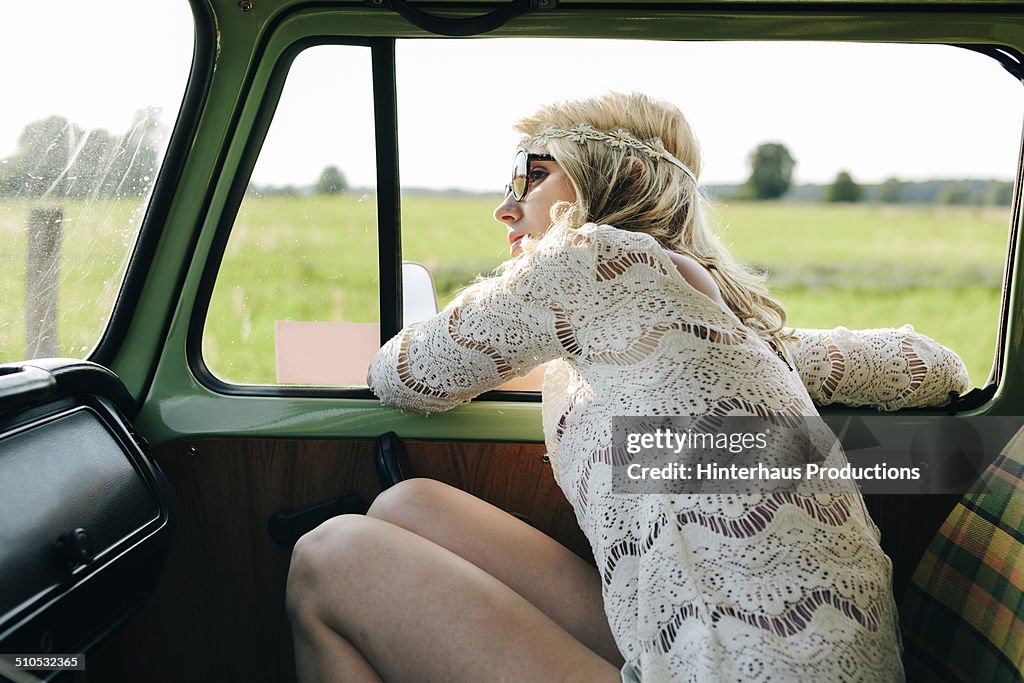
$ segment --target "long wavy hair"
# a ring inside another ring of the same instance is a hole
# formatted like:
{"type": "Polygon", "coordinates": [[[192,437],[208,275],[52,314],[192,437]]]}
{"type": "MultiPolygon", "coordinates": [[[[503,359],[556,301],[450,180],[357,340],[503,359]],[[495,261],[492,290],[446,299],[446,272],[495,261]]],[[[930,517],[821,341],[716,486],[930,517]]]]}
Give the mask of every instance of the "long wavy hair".
{"type": "MultiPolygon", "coordinates": [[[[618,147],[594,140],[579,142],[566,137],[546,139],[543,143],[568,176],[578,198],[571,204],[561,203],[552,208],[552,221],[575,228],[591,222],[652,235],[663,248],[689,256],[706,268],[720,289],[724,301],[741,322],[769,341],[777,342],[790,335],[783,329],[787,318],[784,306],[769,295],[765,276],[751,269],[732,255],[711,228],[707,216],[711,206],[695,182],[676,166],[625,147],[618,147]]],[[[685,164],[699,179],[702,165],[700,147],[683,113],[672,104],[640,93],[611,92],[595,97],[546,105],[518,122],[514,128],[524,135],[522,145],[535,144],[533,139],[547,127],[568,129],[586,123],[603,132],[624,129],[641,140],[660,139],[668,151],[685,164]]]]}

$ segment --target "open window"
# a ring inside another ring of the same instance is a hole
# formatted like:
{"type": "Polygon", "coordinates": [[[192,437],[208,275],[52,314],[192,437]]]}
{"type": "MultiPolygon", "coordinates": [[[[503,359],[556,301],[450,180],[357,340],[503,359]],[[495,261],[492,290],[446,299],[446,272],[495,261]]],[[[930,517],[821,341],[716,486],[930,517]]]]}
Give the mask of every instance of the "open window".
{"type": "Polygon", "coordinates": [[[508,256],[505,229],[489,217],[508,175],[517,139],[510,125],[548,101],[584,96],[609,89],[638,90],[667,99],[683,109],[702,144],[705,166],[700,179],[714,202],[722,237],[738,256],[768,275],[771,290],[787,308],[789,325],[810,328],[898,327],[906,322],[958,352],[968,365],[974,387],[986,386],[996,348],[1024,99],[1019,81],[988,56],[952,46],[833,43],[786,43],[590,41],[536,39],[475,41],[472,46],[440,41],[399,41],[398,72],[403,188],[403,254],[430,265],[437,275],[442,306],[463,286],[508,256]],[[790,180],[777,198],[760,199],[751,185],[751,158],[761,146],[775,143],[795,161],[790,180]],[[424,93],[415,87],[434,73],[458,73],[461,77],[432,80],[430,95],[460,116],[423,116],[424,93]],[[460,151],[440,165],[431,164],[438,139],[460,151]],[[587,64],[569,72],[551,65],[587,64]],[[522,65],[521,79],[509,65],[522,65]]]}

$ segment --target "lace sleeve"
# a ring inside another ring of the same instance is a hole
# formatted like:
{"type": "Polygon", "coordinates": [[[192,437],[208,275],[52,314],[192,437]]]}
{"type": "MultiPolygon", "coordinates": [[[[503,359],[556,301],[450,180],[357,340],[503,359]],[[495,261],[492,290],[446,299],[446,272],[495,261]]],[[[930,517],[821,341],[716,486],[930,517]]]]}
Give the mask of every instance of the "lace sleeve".
{"type": "Polygon", "coordinates": [[[969,376],[964,363],[956,353],[928,337],[917,333],[910,324],[897,328],[854,330],[839,326],[831,330],[793,329],[798,339],[786,341],[786,346],[812,399],[819,405],[838,403],[850,406],[873,406],[881,410],[892,411],[910,407],[926,407],[939,406],[949,402],[949,392],[961,393],[969,387],[969,376]]]}
{"type": "Polygon", "coordinates": [[[530,253],[507,263],[501,274],[476,282],[440,313],[429,319],[407,326],[378,352],[370,368],[370,388],[384,404],[419,413],[444,412],[474,397],[555,358],[579,354],[569,310],[574,304],[573,294],[594,280],[594,250],[585,230],[551,230],[530,253]]]}

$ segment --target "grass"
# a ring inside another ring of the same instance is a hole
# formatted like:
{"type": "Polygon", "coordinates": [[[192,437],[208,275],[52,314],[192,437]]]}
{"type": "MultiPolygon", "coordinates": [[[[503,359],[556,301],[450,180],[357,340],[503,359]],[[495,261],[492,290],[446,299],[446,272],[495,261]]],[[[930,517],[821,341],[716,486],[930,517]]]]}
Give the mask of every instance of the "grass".
{"type": "MultiPolygon", "coordinates": [[[[983,384],[993,359],[1002,273],[1006,254],[1008,217],[1006,209],[975,208],[850,206],[735,202],[721,206],[717,216],[725,243],[741,258],[769,274],[773,293],[786,305],[791,325],[806,327],[889,327],[908,323],[960,353],[969,367],[974,386],[983,384]]],[[[350,195],[329,198],[247,197],[238,218],[215,290],[204,336],[204,355],[217,374],[234,382],[274,382],[273,324],[277,320],[376,322],[379,310],[375,202],[372,197],[350,195]]],[[[85,356],[100,335],[116,295],[138,216],[126,202],[66,203],[59,294],[59,354],[85,356]]],[[[479,273],[488,273],[508,255],[504,229],[489,217],[498,198],[410,195],[403,200],[403,257],[425,263],[433,272],[441,305],[479,273]]],[[[27,202],[0,203],[0,266],[0,360],[25,357],[24,296],[27,202]]]]}
{"type": "Polygon", "coordinates": [[[831,328],[841,324],[851,329],[879,327],[896,327],[909,322],[918,332],[930,336],[959,354],[968,368],[973,386],[984,386],[992,365],[995,350],[1000,292],[997,287],[966,287],[932,288],[917,287],[903,290],[855,289],[841,290],[799,289],[774,291],[787,309],[790,325],[807,328],[831,328]]]}
{"type": "Polygon", "coordinates": [[[738,256],[754,263],[783,264],[885,264],[897,269],[921,264],[934,269],[973,267],[994,270],[1000,275],[1006,251],[1009,219],[1008,207],[887,206],[879,205],[772,204],[736,202],[720,208],[719,220],[724,226],[724,239],[738,256]]]}
{"type": "MultiPolygon", "coordinates": [[[[77,200],[45,205],[63,208],[59,265],[60,279],[57,292],[58,328],[58,354],[73,357],[83,357],[89,354],[101,335],[117,296],[128,258],[134,245],[142,208],[129,201],[100,201],[89,204],[77,200]]],[[[27,233],[30,211],[36,203],[6,200],[0,203],[0,362],[25,358],[25,308],[27,233]]]]}

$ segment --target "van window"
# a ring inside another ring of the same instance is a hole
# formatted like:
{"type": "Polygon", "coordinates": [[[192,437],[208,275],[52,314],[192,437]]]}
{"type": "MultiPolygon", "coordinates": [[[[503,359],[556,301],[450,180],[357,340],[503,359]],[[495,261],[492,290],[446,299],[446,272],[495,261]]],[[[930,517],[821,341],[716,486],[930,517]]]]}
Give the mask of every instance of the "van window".
{"type": "MultiPolygon", "coordinates": [[[[428,266],[441,308],[477,276],[489,274],[508,256],[507,230],[491,217],[509,177],[518,139],[512,125],[544,103],[615,90],[638,90],[668,100],[683,109],[701,142],[705,161],[699,180],[715,207],[711,218],[731,251],[767,276],[770,289],[788,310],[788,325],[806,328],[913,326],[963,356],[975,386],[985,386],[995,355],[1024,100],[1021,83],[986,55],[951,46],[832,43],[670,42],[536,39],[415,40],[396,41],[403,258],[428,266]],[[557,66],[586,63],[586,70],[557,66]]],[[[297,56],[230,238],[206,323],[202,352],[211,370],[221,379],[235,383],[364,386],[365,366],[380,342],[374,336],[379,317],[372,96],[367,48],[319,45],[297,56]]],[[[538,390],[542,372],[504,388],[538,390]]]]}
{"type": "Polygon", "coordinates": [[[88,357],[101,337],[116,301],[182,98],[191,63],[194,33],[189,4],[178,0],[160,0],[144,3],[116,0],[96,4],[55,0],[5,5],[0,28],[0,58],[6,66],[1,77],[4,94],[0,120],[0,362],[48,356],[88,357]]]}
{"type": "Polygon", "coordinates": [[[274,116],[231,231],[206,318],[202,344],[203,359],[211,372],[222,381],[240,384],[286,384],[364,386],[368,363],[379,346],[379,298],[373,98],[369,47],[328,45],[309,48],[297,55],[290,68],[274,116]]]}

